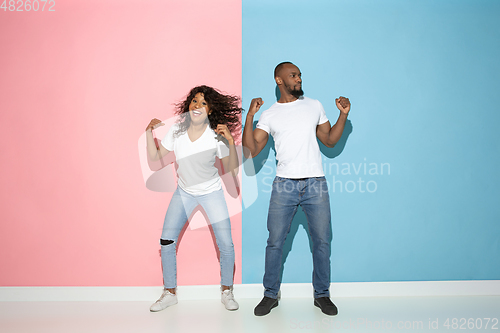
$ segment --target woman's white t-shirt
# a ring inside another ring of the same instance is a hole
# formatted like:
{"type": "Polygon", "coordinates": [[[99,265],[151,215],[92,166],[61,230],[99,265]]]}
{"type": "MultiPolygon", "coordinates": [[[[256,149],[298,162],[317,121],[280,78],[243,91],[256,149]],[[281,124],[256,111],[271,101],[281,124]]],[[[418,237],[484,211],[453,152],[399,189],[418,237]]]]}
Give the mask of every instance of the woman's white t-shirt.
{"type": "Polygon", "coordinates": [[[229,155],[229,148],[224,142],[217,139],[217,134],[207,125],[205,131],[198,139],[193,142],[189,137],[187,131],[177,136],[173,136],[179,127],[179,124],[174,124],[160,143],[169,151],[174,151],[178,167],[177,171],[178,179],[178,186],[188,193],[195,195],[202,195],[207,194],[222,188],[221,181],[218,173],[218,169],[214,166],[216,156],[221,159],[229,155]]]}

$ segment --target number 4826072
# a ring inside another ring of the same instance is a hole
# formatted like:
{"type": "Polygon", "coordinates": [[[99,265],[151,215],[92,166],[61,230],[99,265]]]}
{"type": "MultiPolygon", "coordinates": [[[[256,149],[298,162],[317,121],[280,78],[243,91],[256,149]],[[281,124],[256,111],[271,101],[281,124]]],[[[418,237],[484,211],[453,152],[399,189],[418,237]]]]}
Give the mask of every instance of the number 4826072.
{"type": "Polygon", "coordinates": [[[4,0],[0,8],[6,11],[18,11],[16,12],[25,11],[45,11],[46,8],[48,12],[49,11],[55,11],[55,0],[8,0],[4,0]]]}

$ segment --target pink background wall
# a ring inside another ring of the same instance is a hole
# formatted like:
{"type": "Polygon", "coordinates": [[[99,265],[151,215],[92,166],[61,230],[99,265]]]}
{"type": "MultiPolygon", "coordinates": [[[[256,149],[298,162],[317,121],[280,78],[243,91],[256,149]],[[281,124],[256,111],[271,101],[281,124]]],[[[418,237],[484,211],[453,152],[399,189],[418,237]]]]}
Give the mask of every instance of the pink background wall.
{"type": "MultiPolygon", "coordinates": [[[[167,119],[172,115],[172,104],[182,99],[193,86],[206,83],[232,94],[241,95],[241,4],[240,0],[138,1],[83,1],[56,2],[55,12],[0,12],[0,111],[2,166],[1,179],[0,286],[145,286],[162,284],[158,244],[164,215],[172,193],[150,192],[144,185],[137,149],[138,139],[151,118],[167,119]]],[[[178,254],[178,284],[219,284],[219,266],[211,235],[207,227],[186,230],[178,254]]],[[[241,283],[241,213],[232,217],[236,259],[235,283],[241,283]]]]}

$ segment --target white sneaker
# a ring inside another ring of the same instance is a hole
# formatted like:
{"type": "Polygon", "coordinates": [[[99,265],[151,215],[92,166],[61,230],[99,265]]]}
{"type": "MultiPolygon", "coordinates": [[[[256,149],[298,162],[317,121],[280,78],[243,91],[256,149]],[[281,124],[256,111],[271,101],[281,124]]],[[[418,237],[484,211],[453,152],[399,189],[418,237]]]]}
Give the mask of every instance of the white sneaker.
{"type": "Polygon", "coordinates": [[[225,306],[226,309],[232,311],[236,310],[240,307],[239,306],[235,299],[232,291],[232,287],[228,289],[222,291],[221,289],[221,301],[225,306]]]}
{"type": "Polygon", "coordinates": [[[178,303],[177,296],[177,295],[172,293],[166,289],[164,289],[163,293],[159,299],[150,307],[150,311],[153,312],[161,311],[170,306],[178,303]]]}

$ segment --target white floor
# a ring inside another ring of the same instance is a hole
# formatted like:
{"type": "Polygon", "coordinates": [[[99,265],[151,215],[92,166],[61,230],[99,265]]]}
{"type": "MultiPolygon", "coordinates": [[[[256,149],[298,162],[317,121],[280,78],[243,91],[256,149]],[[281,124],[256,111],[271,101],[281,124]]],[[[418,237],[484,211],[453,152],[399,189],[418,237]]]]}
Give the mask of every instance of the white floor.
{"type": "Polygon", "coordinates": [[[132,301],[116,302],[64,302],[60,301],[44,302],[0,302],[0,332],[5,333],[35,332],[40,333],[118,332],[122,333],[135,332],[153,333],[158,332],[254,332],[258,333],[303,332],[329,332],[333,331],[360,332],[386,331],[447,332],[459,331],[480,332],[500,332],[500,296],[401,297],[368,297],[332,298],[339,309],[339,314],[333,317],[322,314],[318,308],[314,307],[312,298],[282,298],[278,307],[272,310],[269,315],[262,317],[254,317],[253,308],[261,300],[252,298],[238,299],[240,306],[240,310],[228,312],[218,300],[185,300],[161,312],[153,313],[149,311],[150,302],[136,302],[132,301]]]}

